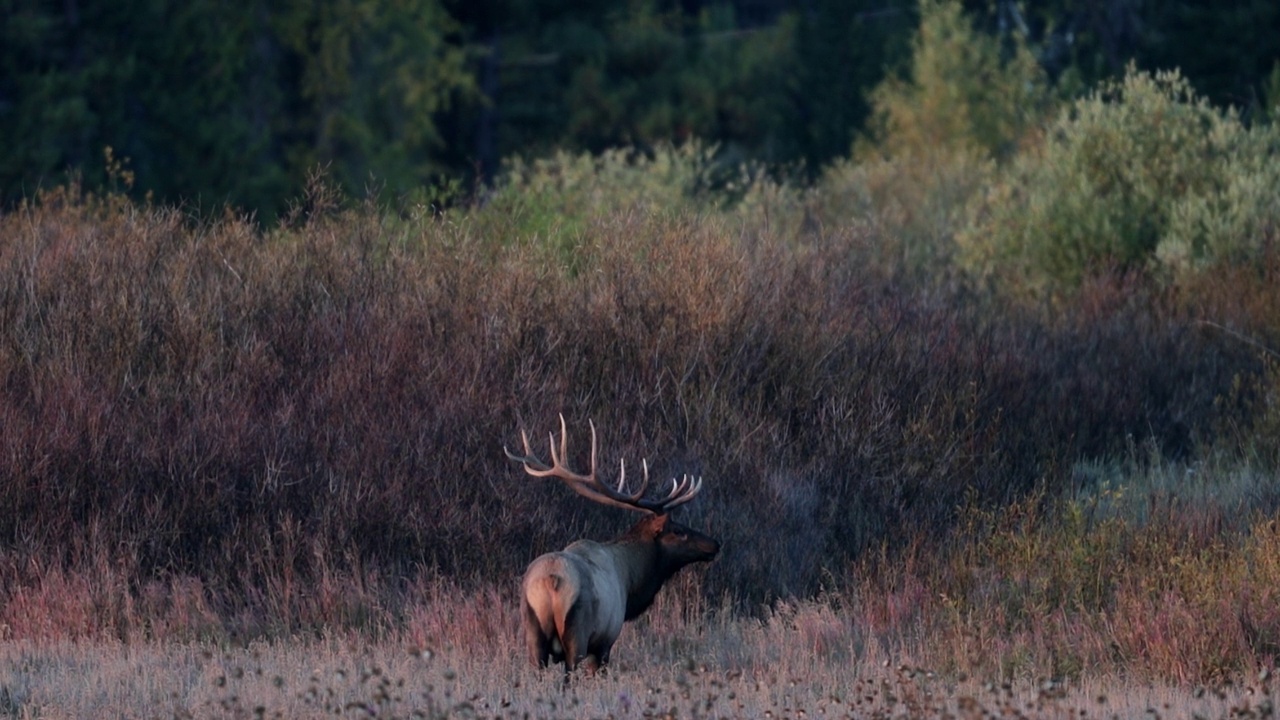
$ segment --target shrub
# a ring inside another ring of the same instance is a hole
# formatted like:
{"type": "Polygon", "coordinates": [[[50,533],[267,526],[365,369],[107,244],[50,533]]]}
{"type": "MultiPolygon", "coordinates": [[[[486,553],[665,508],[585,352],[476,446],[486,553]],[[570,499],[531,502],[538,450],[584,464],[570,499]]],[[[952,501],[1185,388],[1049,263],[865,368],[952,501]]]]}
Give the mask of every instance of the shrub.
{"type": "MultiPolygon", "coordinates": [[[[1239,467],[1202,462],[1186,465],[1131,456],[1128,463],[1087,464],[1077,469],[1081,490],[1051,498],[1036,492],[995,511],[967,508],[953,543],[920,574],[932,578],[952,615],[941,613],[942,623],[969,643],[974,636],[1011,644],[1034,664],[1074,677],[1106,668],[1193,683],[1220,682],[1247,672],[1276,652],[1280,621],[1275,605],[1277,523],[1274,518],[1280,499],[1265,473],[1243,472],[1239,467]]],[[[977,657],[975,664],[1000,662],[1000,657],[977,657]]]]}
{"type": "Polygon", "coordinates": [[[693,207],[699,191],[706,184],[714,150],[694,141],[680,146],[661,146],[650,154],[628,149],[608,150],[599,154],[558,151],[549,157],[530,160],[515,158],[508,160],[497,185],[485,200],[487,211],[478,215],[482,218],[505,218],[510,223],[499,231],[504,240],[531,240],[554,247],[564,248],[582,240],[586,225],[591,219],[612,213],[632,211],[677,213],[693,207]]]}
{"type": "Polygon", "coordinates": [[[971,154],[963,153],[931,160],[909,157],[838,161],[826,170],[814,195],[815,214],[824,228],[863,227],[876,247],[871,259],[883,263],[884,272],[907,273],[918,279],[932,278],[939,281],[953,275],[954,235],[965,224],[968,201],[989,182],[995,170],[994,163],[971,154]]]}
{"type": "Polygon", "coordinates": [[[921,24],[913,44],[909,79],[891,76],[870,94],[873,107],[870,136],[860,144],[860,154],[924,158],[965,154],[1004,159],[1016,149],[1026,133],[1037,126],[1049,96],[1045,74],[1020,37],[1014,35],[1010,52],[1002,50],[999,39],[977,32],[957,0],[920,0],[921,24]]]}
{"type": "Polygon", "coordinates": [[[1131,67],[1123,80],[1109,84],[1063,110],[1048,128],[1042,144],[1022,152],[1005,174],[973,203],[971,221],[958,237],[963,265],[980,275],[995,276],[1008,285],[1029,293],[1074,287],[1088,274],[1101,268],[1177,270],[1255,253],[1280,219],[1280,197],[1277,193],[1276,132],[1269,125],[1245,129],[1234,112],[1220,112],[1198,96],[1176,71],[1148,74],[1131,67]]]}
{"type": "Polygon", "coordinates": [[[531,160],[509,159],[499,180],[479,211],[459,210],[452,215],[476,232],[506,244],[524,243],[552,255],[554,262],[577,269],[590,242],[591,224],[609,221],[610,216],[633,213],[642,216],[673,216],[708,213],[733,222],[746,233],[759,229],[791,239],[799,237],[810,219],[811,194],[786,178],[780,179],[759,164],[736,164],[719,156],[717,148],[692,141],[679,146],[663,145],[648,152],[632,149],[611,149],[598,154],[559,151],[549,157],[531,160]]]}
{"type": "Polygon", "coordinates": [[[1014,37],[1010,53],[1002,50],[999,40],[977,32],[958,1],[922,0],[920,29],[914,41],[908,77],[891,76],[871,93],[872,117],[868,134],[857,142],[853,158],[836,162],[824,172],[819,188],[818,214],[825,226],[839,226],[854,221],[869,223],[893,264],[922,276],[945,274],[952,262],[953,235],[963,222],[968,199],[990,182],[996,163],[1010,156],[1036,126],[1049,99],[1046,77],[1020,38],[1014,37]]]}

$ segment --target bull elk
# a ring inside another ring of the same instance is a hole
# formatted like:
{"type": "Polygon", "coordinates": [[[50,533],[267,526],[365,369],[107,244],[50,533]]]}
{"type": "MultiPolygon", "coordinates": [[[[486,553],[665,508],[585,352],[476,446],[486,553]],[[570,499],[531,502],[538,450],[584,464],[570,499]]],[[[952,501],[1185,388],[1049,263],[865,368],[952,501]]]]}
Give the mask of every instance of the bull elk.
{"type": "Polygon", "coordinates": [[[590,674],[608,663],[611,650],[625,622],[640,616],[652,603],[661,586],[685,565],[713,560],[719,549],[718,541],[670,519],[671,510],[693,499],[701,491],[701,479],[686,475],[660,500],[644,499],[649,477],[646,461],[639,489],[629,494],[625,489],[625,461],[621,462],[617,490],[596,478],[597,446],[595,428],[591,422],[591,470],[585,476],[567,468],[567,431],[561,414],[561,434],[558,452],[554,432],[550,436],[551,466],[546,465],[532,453],[527,435],[521,431],[525,454],[517,456],[504,446],[504,452],[534,477],[557,477],[579,494],[598,503],[641,513],[645,516],[623,535],[607,543],[579,539],[561,551],[545,553],[531,562],[522,579],[522,619],[527,650],[531,662],[540,667],[563,661],[567,673],[580,666],[590,674]]]}

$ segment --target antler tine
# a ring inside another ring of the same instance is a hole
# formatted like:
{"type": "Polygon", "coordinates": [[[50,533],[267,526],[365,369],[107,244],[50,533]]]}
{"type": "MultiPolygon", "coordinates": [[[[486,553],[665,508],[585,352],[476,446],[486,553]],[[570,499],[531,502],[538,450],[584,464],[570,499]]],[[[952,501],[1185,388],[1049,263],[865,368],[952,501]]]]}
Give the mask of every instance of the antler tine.
{"type": "Polygon", "coordinates": [[[619,499],[623,499],[632,503],[643,504],[641,500],[647,488],[649,481],[649,474],[647,464],[647,459],[642,459],[643,474],[641,484],[638,490],[633,493],[626,492],[625,469],[625,457],[620,460],[620,475],[616,490],[614,493],[619,499]]]}
{"type": "Polygon", "coordinates": [[[686,474],[678,481],[673,476],[672,481],[672,488],[663,502],[665,502],[676,497],[685,491],[690,481],[690,476],[686,474]]]}
{"type": "Polygon", "coordinates": [[[540,461],[532,451],[529,439],[527,434],[522,428],[521,432],[522,440],[525,452],[525,457],[532,459],[541,470],[550,470],[550,468],[540,461]]]}
{"type": "MultiPolygon", "coordinates": [[[[588,422],[591,433],[591,451],[590,455],[591,461],[591,466],[589,478],[594,482],[596,474],[597,462],[597,435],[593,420],[589,418],[588,422]]],[[[562,429],[563,427],[563,416],[561,415],[562,429]]]]}
{"type": "Polygon", "coordinates": [[[695,477],[685,474],[678,483],[673,477],[673,489],[661,503],[664,512],[668,511],[690,501],[700,492],[702,484],[701,476],[695,477]]]}
{"type": "Polygon", "coordinates": [[[642,482],[640,487],[636,494],[637,498],[642,497],[649,483],[649,472],[646,458],[642,458],[642,463],[643,473],[642,482]]]}
{"type": "Polygon", "coordinates": [[[514,461],[521,462],[525,467],[527,473],[536,477],[545,477],[554,473],[554,469],[549,467],[540,461],[532,452],[527,434],[524,430],[521,430],[522,442],[525,452],[524,456],[519,456],[511,452],[504,444],[503,449],[508,458],[514,461]]]}
{"type": "Polygon", "coordinates": [[[548,432],[549,448],[553,466],[561,466],[563,462],[563,458],[567,453],[567,433],[563,414],[559,415],[562,430],[561,439],[561,445],[559,455],[557,452],[554,431],[548,432]]]}

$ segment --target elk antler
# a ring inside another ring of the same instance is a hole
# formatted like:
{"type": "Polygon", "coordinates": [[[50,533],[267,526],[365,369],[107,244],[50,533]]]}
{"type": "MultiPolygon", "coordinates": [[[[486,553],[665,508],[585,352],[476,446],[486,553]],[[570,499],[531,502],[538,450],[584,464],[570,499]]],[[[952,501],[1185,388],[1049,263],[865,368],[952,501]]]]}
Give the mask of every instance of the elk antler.
{"type": "Polygon", "coordinates": [[[649,482],[647,461],[642,460],[643,478],[638,490],[633,493],[625,493],[625,461],[620,461],[620,473],[616,491],[596,478],[597,452],[597,441],[594,423],[589,421],[591,432],[591,468],[589,474],[583,475],[570,470],[564,463],[567,457],[567,432],[564,417],[560,414],[561,434],[558,453],[554,433],[549,434],[552,465],[548,466],[532,453],[527,435],[522,428],[521,433],[525,454],[521,456],[513,453],[504,446],[504,452],[512,460],[521,463],[528,474],[537,477],[556,477],[562,479],[577,493],[599,503],[634,511],[655,514],[663,514],[693,499],[701,489],[701,479],[686,475],[678,482],[673,478],[673,488],[663,500],[649,500],[642,498],[649,482]]]}

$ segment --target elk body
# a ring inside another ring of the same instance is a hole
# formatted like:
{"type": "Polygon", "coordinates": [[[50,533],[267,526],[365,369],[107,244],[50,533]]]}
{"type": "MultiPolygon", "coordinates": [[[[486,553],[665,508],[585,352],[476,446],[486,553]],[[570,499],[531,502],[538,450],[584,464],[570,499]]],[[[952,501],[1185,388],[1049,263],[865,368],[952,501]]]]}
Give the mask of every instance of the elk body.
{"type": "Polygon", "coordinates": [[[720,550],[717,540],[671,520],[670,511],[694,498],[701,489],[701,479],[684,476],[661,501],[643,498],[649,480],[646,463],[642,483],[636,493],[625,492],[625,464],[621,465],[617,490],[596,479],[596,434],[592,423],[591,471],[586,475],[577,474],[564,465],[567,454],[567,434],[562,415],[559,451],[552,434],[550,467],[531,453],[527,436],[522,432],[524,456],[503,450],[535,477],[558,477],[579,494],[599,503],[642,513],[644,517],[622,536],[605,543],[579,539],[561,551],[544,554],[533,561],[523,576],[522,620],[528,656],[537,667],[563,661],[567,673],[580,666],[590,673],[605,665],[625,621],[633,620],[650,606],[662,585],[685,565],[713,559],[720,550]]]}

